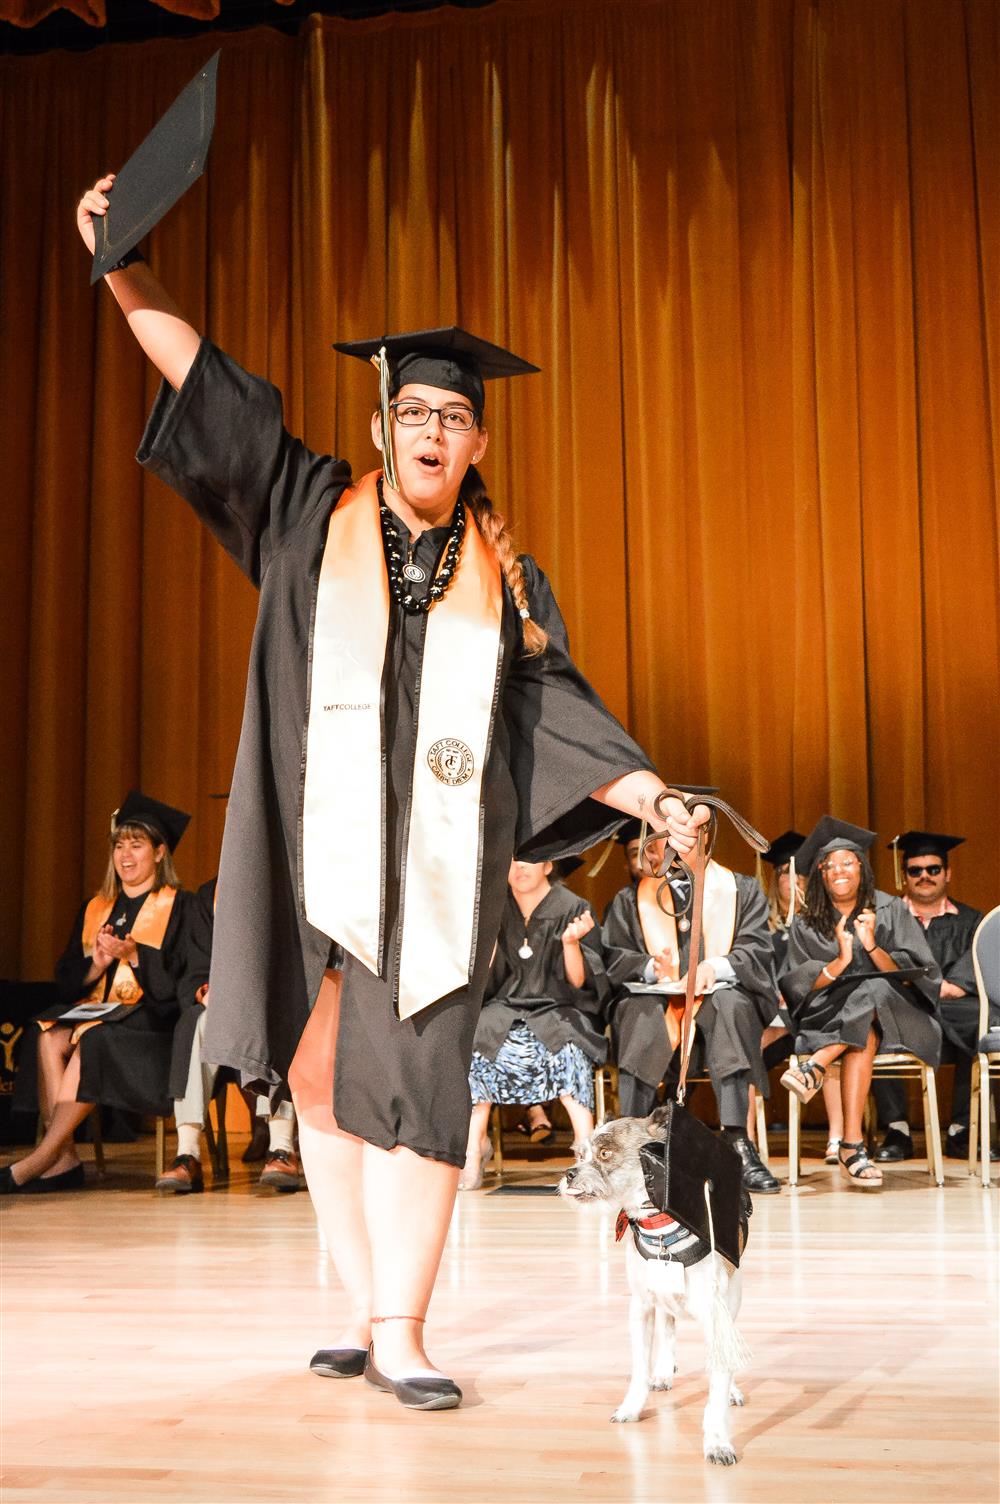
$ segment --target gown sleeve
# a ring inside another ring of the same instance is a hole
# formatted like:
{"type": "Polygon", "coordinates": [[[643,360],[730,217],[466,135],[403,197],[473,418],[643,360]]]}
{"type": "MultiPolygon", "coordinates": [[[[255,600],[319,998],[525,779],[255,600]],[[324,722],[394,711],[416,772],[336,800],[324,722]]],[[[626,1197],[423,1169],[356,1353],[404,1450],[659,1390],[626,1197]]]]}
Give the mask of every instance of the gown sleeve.
{"type": "Polygon", "coordinates": [[[631,889],[622,889],[613,898],[604,917],[601,929],[604,952],[605,971],[612,986],[620,989],[625,982],[640,980],[649,957],[642,944],[637,922],[632,920],[636,912],[634,898],[631,889]]]}
{"type": "Polygon", "coordinates": [[[138,461],[183,497],[252,582],[258,587],[271,559],[292,532],[320,506],[332,504],[351,478],[348,464],[313,453],[284,429],[282,395],[271,383],[250,373],[205,339],[180,390],[162,382],[137,453],[138,461]]]}
{"type": "MultiPolygon", "coordinates": [[[[880,902],[876,906],[876,939],[888,952],[901,969],[926,968],[927,975],[911,984],[935,1009],[940,995],[941,970],[928,944],[922,927],[909,911],[901,899],[890,897],[884,908],[880,902]]],[[[891,978],[892,973],[883,973],[891,978]]]]}
{"type": "Polygon", "coordinates": [[[637,770],[654,770],[650,760],[606,707],[570,659],[565,626],[548,581],[533,559],[524,555],[522,563],[532,617],[550,636],[545,652],[533,657],[521,652],[512,668],[505,691],[504,712],[510,734],[511,770],[518,796],[517,855],[525,860],[540,861],[581,851],[611,835],[627,817],[590,797],[594,790],[621,776],[637,770]]]}
{"type": "Polygon", "coordinates": [[[70,1008],[86,994],[88,987],[83,981],[90,968],[90,958],[84,955],[81,938],[86,908],[84,904],[78,912],[67,945],[57,961],[55,968],[55,981],[59,995],[59,1003],[64,1008],[70,1008]]]}
{"type": "Polygon", "coordinates": [[[768,905],[760,886],[753,880],[737,875],[739,905],[737,929],[727,958],[732,966],[739,984],[748,992],[772,998],[776,997],[777,992],[771,935],[768,925],[768,905]]]}
{"type": "Polygon", "coordinates": [[[818,935],[796,914],[792,919],[788,933],[787,963],[779,979],[780,990],[794,1019],[798,1016],[806,1002],[824,965],[838,955],[838,947],[835,941],[825,941],[818,935]]]}
{"type": "Polygon", "coordinates": [[[975,931],[983,916],[981,912],[963,904],[959,911],[959,917],[952,935],[951,955],[947,956],[942,967],[944,979],[961,988],[963,992],[974,998],[978,995],[972,956],[972,942],[975,931]]]}
{"type": "Polygon", "coordinates": [[[202,888],[189,900],[177,988],[178,1001],[182,1011],[199,1006],[196,994],[209,979],[214,923],[214,882],[202,888]]]}

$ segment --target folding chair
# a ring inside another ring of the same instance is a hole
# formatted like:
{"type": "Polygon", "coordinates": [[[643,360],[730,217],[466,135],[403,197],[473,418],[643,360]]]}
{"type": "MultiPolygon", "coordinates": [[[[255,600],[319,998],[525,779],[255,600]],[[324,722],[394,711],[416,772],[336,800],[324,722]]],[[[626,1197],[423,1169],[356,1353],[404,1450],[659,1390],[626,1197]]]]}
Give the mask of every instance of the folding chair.
{"type": "Polygon", "coordinates": [[[987,1188],[991,1183],[990,1160],[990,1082],[1000,1080],[1000,1022],[996,1027],[990,1028],[990,1012],[1000,1009],[1000,905],[986,914],[973,935],[972,954],[980,1006],[976,1070],[970,1102],[969,1175],[975,1175],[978,1125],[982,1185],[987,1188]]]}

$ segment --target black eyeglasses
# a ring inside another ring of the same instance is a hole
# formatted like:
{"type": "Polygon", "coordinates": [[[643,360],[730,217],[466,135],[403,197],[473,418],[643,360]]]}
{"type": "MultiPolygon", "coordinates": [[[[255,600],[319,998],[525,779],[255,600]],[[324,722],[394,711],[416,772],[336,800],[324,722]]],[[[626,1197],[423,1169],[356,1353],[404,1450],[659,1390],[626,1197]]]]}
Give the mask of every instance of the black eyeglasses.
{"type": "Polygon", "coordinates": [[[390,404],[390,409],[395,416],[397,422],[405,426],[424,426],[434,414],[438,414],[443,428],[455,431],[470,431],[477,423],[477,414],[472,408],[460,404],[438,408],[432,407],[426,403],[415,401],[390,404]]]}
{"type": "Polygon", "coordinates": [[[933,877],[940,875],[944,869],[942,863],[938,862],[923,866],[908,864],[905,869],[908,876],[912,877],[916,877],[922,874],[933,877]]]}

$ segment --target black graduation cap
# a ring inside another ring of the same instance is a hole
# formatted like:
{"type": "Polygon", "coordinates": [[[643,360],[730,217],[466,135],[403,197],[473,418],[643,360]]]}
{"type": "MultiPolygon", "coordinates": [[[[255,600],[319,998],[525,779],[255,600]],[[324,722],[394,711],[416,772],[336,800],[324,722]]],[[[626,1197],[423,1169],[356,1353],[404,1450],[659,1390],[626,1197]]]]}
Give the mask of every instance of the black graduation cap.
{"type": "Polygon", "coordinates": [[[121,806],[112,814],[111,825],[112,836],[122,827],[134,823],[148,827],[162,837],[171,852],[175,850],[190,821],[190,815],[154,799],[138,790],[129,790],[121,806]]]}
{"type": "Polygon", "coordinates": [[[799,851],[806,837],[794,829],[789,829],[774,839],[766,851],[760,854],[761,861],[766,862],[774,867],[788,860],[799,851]]]}
{"type": "Polygon", "coordinates": [[[875,832],[825,814],[812,829],[792,858],[796,870],[806,875],[810,874],[819,861],[833,850],[843,849],[853,851],[860,855],[865,855],[878,837],[875,832]]]}
{"type": "Polygon", "coordinates": [[[220,52],[216,52],[166,111],[116,177],[106,214],[94,217],[95,253],[91,277],[92,285],[102,277],[155,226],[203,172],[215,123],[216,77],[220,52]]]}
{"type": "Polygon", "coordinates": [[[485,380],[537,373],[539,368],[499,346],[482,339],[457,326],[451,326],[384,336],[380,338],[336,343],[332,347],[339,352],[369,362],[378,368],[380,377],[380,399],[385,477],[391,487],[397,487],[389,410],[390,401],[406,383],[419,383],[452,391],[466,397],[478,413],[482,413],[485,397],[483,384],[485,380]]]}
{"type": "Polygon", "coordinates": [[[582,859],[576,856],[569,856],[555,859],[553,863],[554,874],[559,880],[564,880],[583,865],[582,859]]]}
{"type": "Polygon", "coordinates": [[[957,846],[964,843],[965,838],[921,830],[911,830],[896,836],[886,847],[893,852],[894,872],[897,889],[902,890],[903,886],[901,866],[901,854],[904,861],[917,856],[938,855],[944,864],[948,865],[948,853],[957,846]]]}
{"type": "Polygon", "coordinates": [[[630,843],[639,839],[642,827],[642,821],[637,818],[629,818],[616,832],[612,839],[623,847],[627,847],[630,843]]]}

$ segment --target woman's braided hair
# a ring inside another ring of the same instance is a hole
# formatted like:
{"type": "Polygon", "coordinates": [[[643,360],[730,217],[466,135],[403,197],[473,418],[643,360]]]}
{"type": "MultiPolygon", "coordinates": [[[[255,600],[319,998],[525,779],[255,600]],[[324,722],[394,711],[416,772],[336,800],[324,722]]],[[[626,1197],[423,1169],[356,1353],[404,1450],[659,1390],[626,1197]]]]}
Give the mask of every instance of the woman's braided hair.
{"type": "MultiPolygon", "coordinates": [[[[820,863],[817,863],[809,876],[802,911],[803,918],[823,939],[834,940],[836,927],[842,916],[829,896],[820,863]]],[[[858,852],[861,868],[860,881],[854,908],[847,917],[847,929],[850,934],[853,921],[864,909],[875,909],[876,885],[873,870],[867,855],[858,852]]]]}
{"type": "Polygon", "coordinates": [[[528,656],[537,656],[545,650],[549,640],[546,631],[526,613],[530,609],[522,566],[504,517],[495,511],[482,478],[474,466],[470,465],[462,482],[460,494],[464,503],[472,512],[483,539],[493,550],[521,617],[525,650],[528,656]]]}

